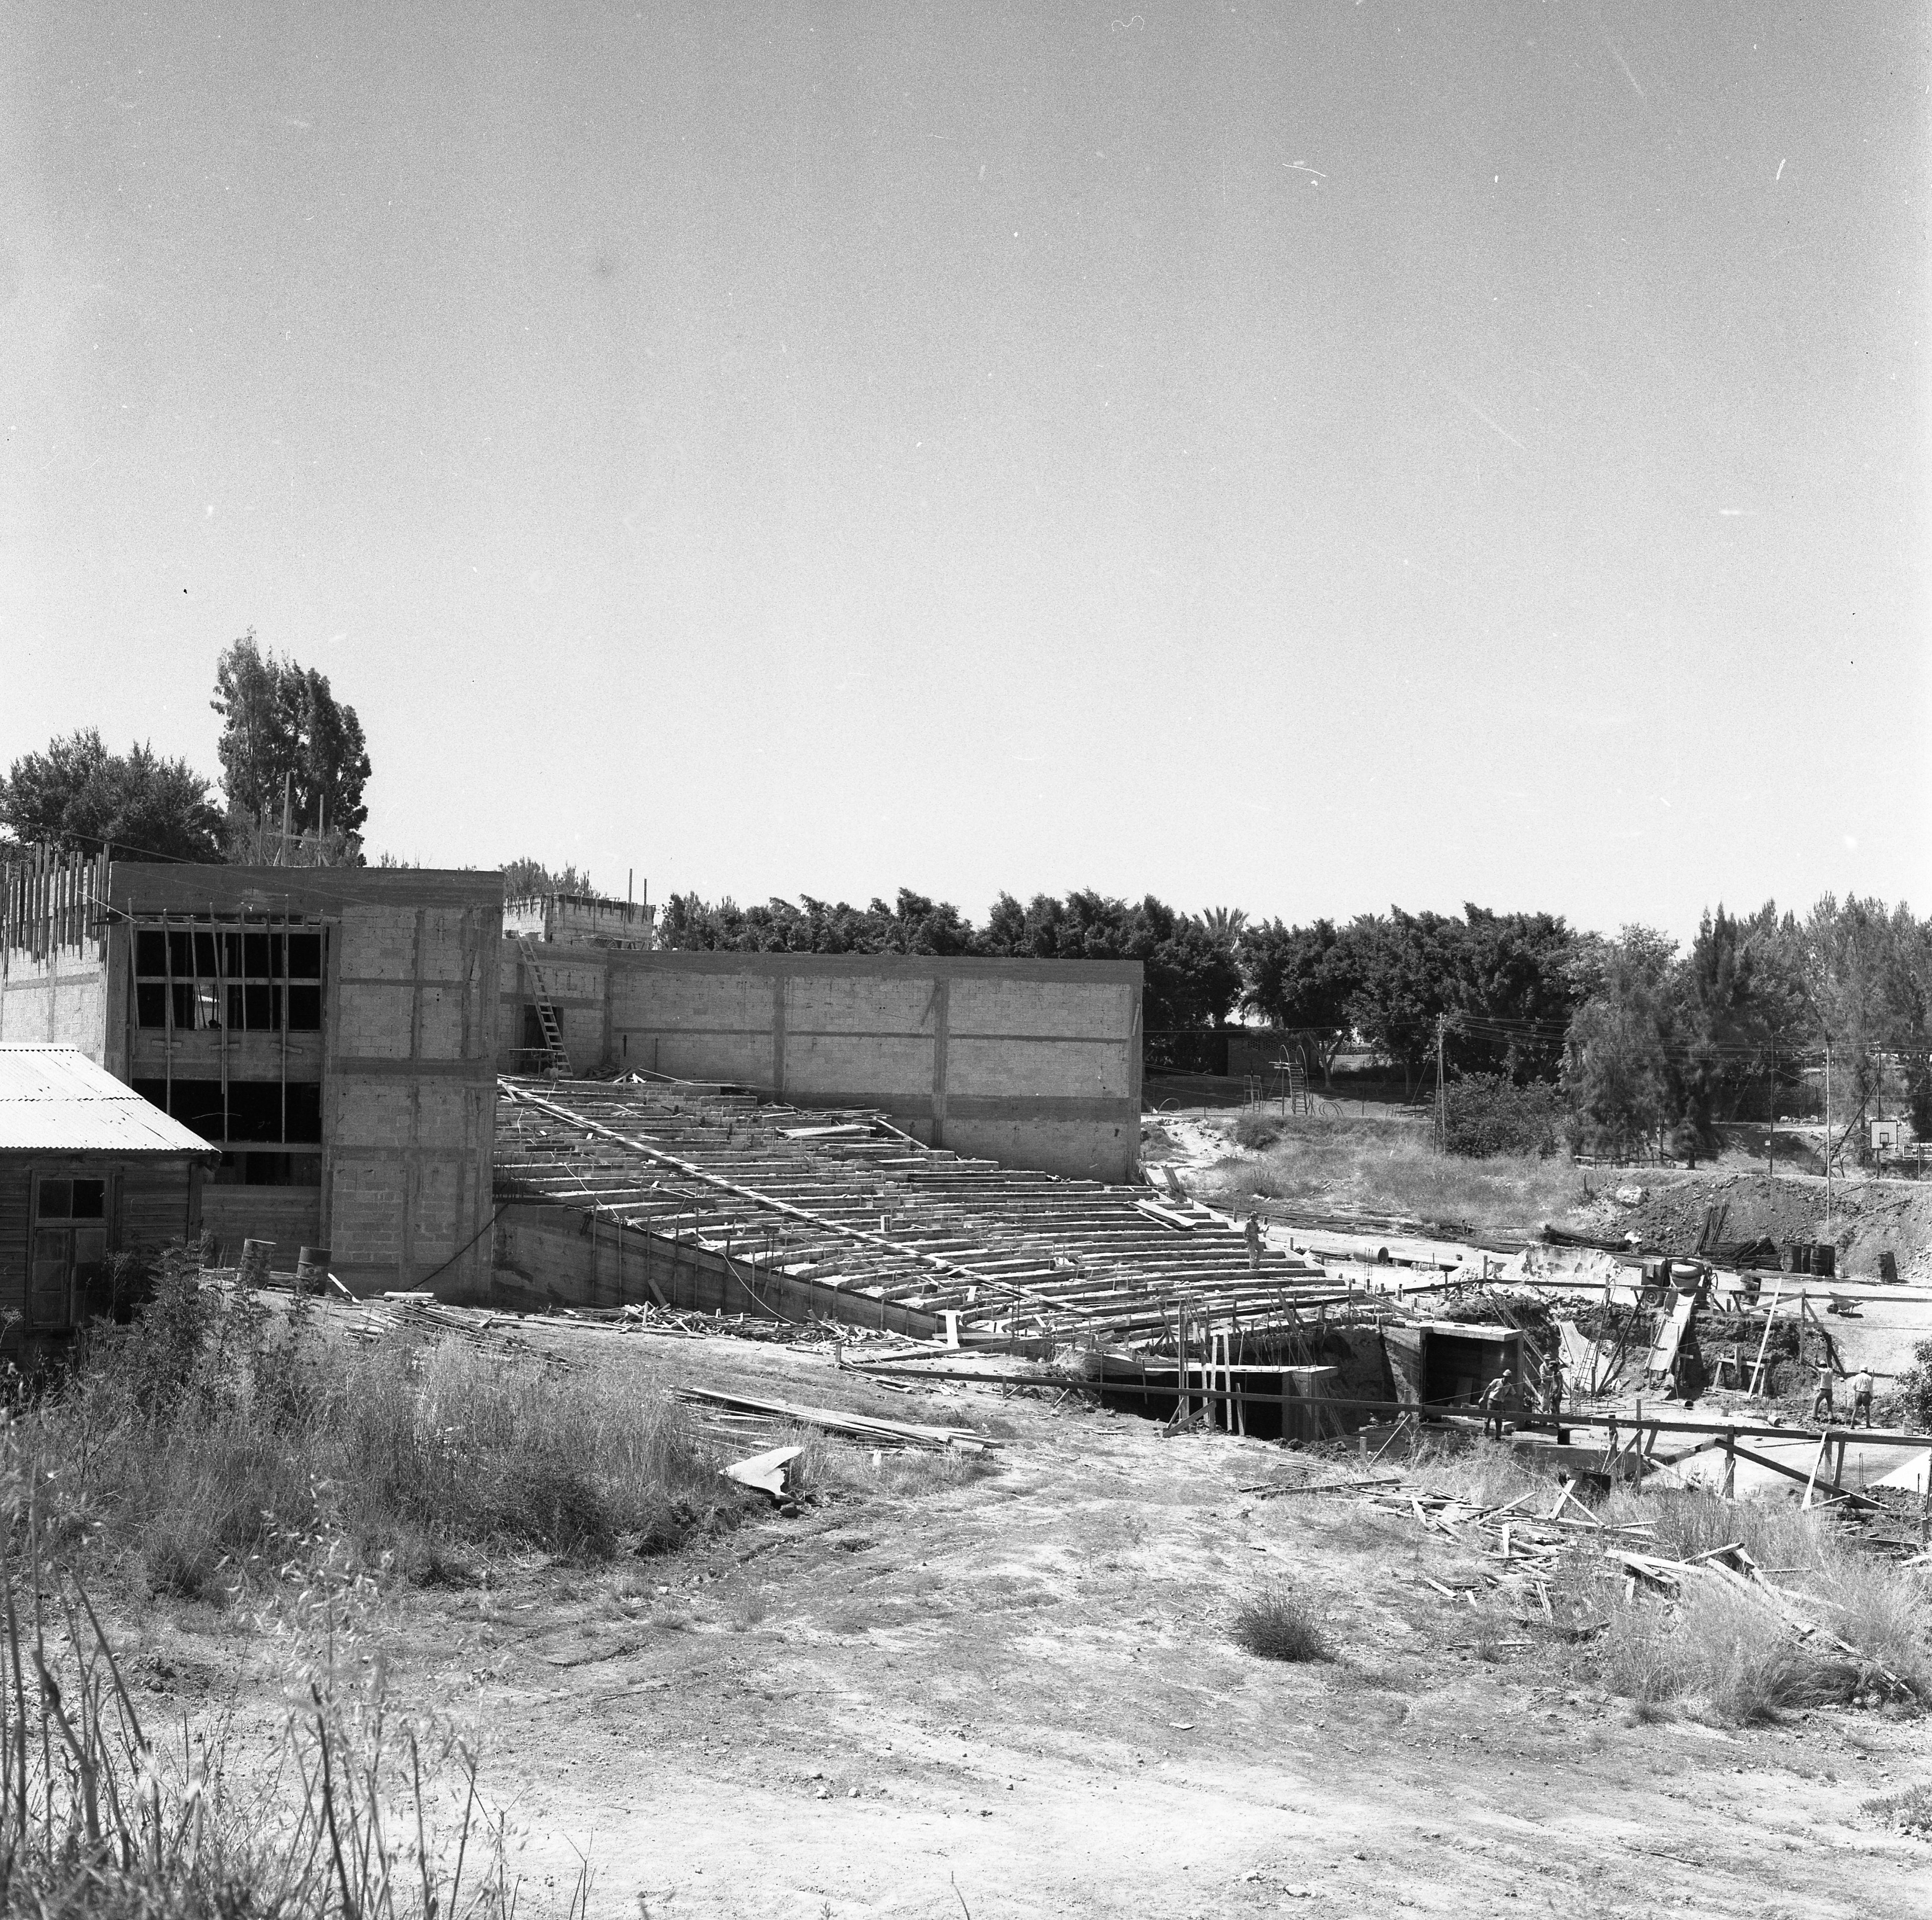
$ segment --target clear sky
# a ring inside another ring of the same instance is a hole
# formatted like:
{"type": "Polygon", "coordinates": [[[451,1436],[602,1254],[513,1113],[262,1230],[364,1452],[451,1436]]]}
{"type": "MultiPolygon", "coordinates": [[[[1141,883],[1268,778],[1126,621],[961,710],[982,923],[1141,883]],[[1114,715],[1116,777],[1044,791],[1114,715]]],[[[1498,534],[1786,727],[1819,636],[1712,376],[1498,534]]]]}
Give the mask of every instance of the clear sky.
{"type": "Polygon", "coordinates": [[[0,764],[83,724],[217,768],[208,695],[217,652],[242,630],[328,673],[370,740],[369,847],[443,865],[574,860],[607,886],[864,898],[906,884],[982,915],[995,893],[1092,887],[1294,918],[1476,902],[1688,932],[1700,907],[1856,890],[1932,907],[1932,684],[1928,649],[1928,10],[1909,4],[1406,3],[818,5],[47,4],[0,8],[0,764]]]}

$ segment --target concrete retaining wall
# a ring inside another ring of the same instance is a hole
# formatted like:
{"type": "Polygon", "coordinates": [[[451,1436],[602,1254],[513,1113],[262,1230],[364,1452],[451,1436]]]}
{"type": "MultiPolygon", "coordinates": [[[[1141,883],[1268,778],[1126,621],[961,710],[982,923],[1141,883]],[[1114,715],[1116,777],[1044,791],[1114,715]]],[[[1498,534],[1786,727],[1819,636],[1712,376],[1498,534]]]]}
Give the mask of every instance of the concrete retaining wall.
{"type": "MultiPolygon", "coordinates": [[[[1137,1169],[1140,1101],[1142,968],[1138,962],[939,958],[928,956],[602,952],[547,945],[536,950],[574,1064],[741,1084],[805,1106],[878,1107],[928,1144],[1064,1174],[1120,1181],[1137,1169]]],[[[515,1070],[532,991],[516,944],[504,943],[501,968],[502,1066],[515,1070]]]]}
{"type": "Polygon", "coordinates": [[[861,1301],[854,1316],[854,1296],[837,1288],[784,1276],[770,1276],[687,1243],[679,1244],[568,1208],[526,1202],[506,1206],[496,1220],[491,1274],[487,1288],[437,1288],[441,1298],[523,1311],[558,1307],[611,1307],[645,1302],[678,1309],[804,1322],[839,1310],[839,1316],[925,1339],[937,1338],[942,1330],[937,1316],[892,1304],[861,1301]]]}

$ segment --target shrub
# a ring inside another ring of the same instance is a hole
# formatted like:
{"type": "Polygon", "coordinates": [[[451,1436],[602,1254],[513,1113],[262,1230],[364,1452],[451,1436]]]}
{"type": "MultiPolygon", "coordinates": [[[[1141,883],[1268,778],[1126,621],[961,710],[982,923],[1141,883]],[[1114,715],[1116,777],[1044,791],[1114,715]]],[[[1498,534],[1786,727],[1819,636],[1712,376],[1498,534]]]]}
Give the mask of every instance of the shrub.
{"type": "Polygon", "coordinates": [[[1904,1421],[1909,1427],[1922,1430],[1932,1425],[1932,1339],[1918,1342],[1912,1349],[1915,1365],[1902,1376],[1900,1384],[1904,1421]]]}
{"type": "Polygon", "coordinates": [[[1551,1084],[1534,1082],[1519,1087],[1504,1076],[1474,1074],[1450,1082],[1444,1090],[1445,1142],[1448,1152],[1467,1158],[1484,1159],[1506,1155],[1547,1156],[1558,1150],[1566,1111],[1560,1090],[1551,1084]]]}
{"type": "Polygon", "coordinates": [[[1234,1121],[1232,1131],[1232,1138],[1240,1146],[1253,1151],[1264,1149],[1280,1140],[1287,1130],[1280,1118],[1252,1106],[1243,1110],[1234,1121]]]}
{"type": "Polygon", "coordinates": [[[1319,1627],[1304,1603],[1288,1588],[1277,1587],[1268,1589],[1247,1600],[1237,1610],[1233,1624],[1234,1637],[1246,1650],[1261,1658],[1292,1663],[1324,1662],[1332,1657],[1319,1627]]]}
{"type": "Polygon", "coordinates": [[[1859,1810],[1878,1826],[1932,1838],[1932,1784],[1920,1784],[1900,1791],[1865,1801],[1859,1810]]]}
{"type": "Polygon", "coordinates": [[[64,1378],[8,1430],[12,1443],[45,1472],[60,1468],[50,1523],[77,1531],[103,1521],[106,1539],[136,1552],[149,1592],[214,1600],[284,1563],[302,1562],[319,1538],[344,1538],[366,1564],[389,1556],[400,1570],[433,1580],[448,1577],[461,1547],[538,1548],[574,1558],[608,1558],[629,1533],[660,1552],[736,1519],[748,1506],[699,1445],[681,1406],[617,1357],[557,1370],[537,1360],[393,1335],[370,1348],[331,1330],[313,1309],[281,1314],[238,1290],[206,1288],[171,1263],[134,1327],[96,1328],[80,1345],[64,1378]]]}
{"type": "Polygon", "coordinates": [[[1706,1582],[1689,1587],[1675,1609],[1643,1598],[1615,1608],[1598,1647],[1604,1681],[1614,1692],[1654,1706],[1684,1700],[1701,1701],[1712,1716],[1729,1724],[1748,1724],[1772,1718],[1782,1708],[1820,1705],[1849,1696],[1853,1677],[1848,1663],[1833,1649],[1807,1647],[1769,1609],[1706,1582]]]}

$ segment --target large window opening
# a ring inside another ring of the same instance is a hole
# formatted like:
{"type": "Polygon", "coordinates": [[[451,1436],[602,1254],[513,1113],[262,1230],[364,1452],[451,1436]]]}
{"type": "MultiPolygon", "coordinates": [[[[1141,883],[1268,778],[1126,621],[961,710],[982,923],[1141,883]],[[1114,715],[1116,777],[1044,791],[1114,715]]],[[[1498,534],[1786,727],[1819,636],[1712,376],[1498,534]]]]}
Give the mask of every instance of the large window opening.
{"type": "Polygon", "coordinates": [[[219,1180],[266,1184],[316,1184],[320,1180],[320,1152],[277,1150],[257,1154],[248,1148],[319,1148],[322,1141],[321,1087],[316,1082],[231,1079],[225,1084],[218,1078],[135,1078],[134,1091],[212,1144],[225,1150],[219,1180]]]}
{"type": "Polygon", "coordinates": [[[134,934],[135,1020],[140,1028],[186,1032],[216,1030],[269,1033],[320,1030],[322,1010],[322,940],[320,932],[253,931],[212,923],[137,926],[134,934]]]}
{"type": "Polygon", "coordinates": [[[32,1259],[28,1304],[30,1324],[36,1330],[63,1331],[72,1328],[83,1312],[88,1294],[103,1284],[107,1253],[106,1184],[104,1179],[42,1178],[36,1182],[32,1259]]]}

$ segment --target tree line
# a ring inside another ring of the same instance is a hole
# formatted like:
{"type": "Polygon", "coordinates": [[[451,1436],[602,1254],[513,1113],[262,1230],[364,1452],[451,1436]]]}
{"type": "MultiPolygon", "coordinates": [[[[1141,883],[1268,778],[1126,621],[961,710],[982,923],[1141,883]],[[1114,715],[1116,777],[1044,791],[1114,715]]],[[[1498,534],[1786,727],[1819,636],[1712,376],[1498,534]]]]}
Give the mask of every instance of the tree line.
{"type": "Polygon", "coordinates": [[[372,769],[356,710],[336,700],[326,675],[260,648],[251,629],[219,656],[211,706],[221,717],[219,786],[184,760],[157,755],[146,742],[116,753],[92,727],[52,740],[45,751],[17,758],[0,782],[0,859],[38,845],[92,854],[109,845],[134,857],[211,863],[341,865],[362,863],[360,831],[368,815],[362,797],[372,769]]]}
{"type": "Polygon", "coordinates": [[[1441,1056],[1444,1077],[1556,1089],[1580,1144],[1626,1153],[1666,1132],[1691,1150],[1708,1150],[1719,1122],[1777,1112],[1831,1048],[1837,1112],[1861,1112],[1888,1085],[1910,1110],[1922,1138],[1932,1133],[1932,922],[1874,900],[1823,898],[1802,916],[1768,903],[1748,916],[1708,910],[1688,947],[1641,926],[1606,937],[1544,913],[1499,913],[1468,903],[1459,916],[1402,910],[1296,926],[1223,908],[1189,914],[1149,896],[1135,902],[1084,891],[1020,900],[1003,892],[979,926],[950,904],[905,890],[863,908],[803,897],[746,907],[681,893],[667,902],[658,933],[674,949],[1140,960],[1144,969],[1143,1022],[1154,1059],[1160,1039],[1222,1030],[1237,1018],[1259,1020],[1284,1035],[1325,1081],[1345,1048],[1367,1048],[1418,1088],[1441,1056]]]}
{"type": "MultiPolygon", "coordinates": [[[[1909,1108],[1922,1138],[1932,1136],[1932,922],[1874,900],[1823,898],[1802,916],[1768,904],[1744,916],[1708,911],[1688,948],[1641,926],[1606,937],[1543,913],[1498,913],[1468,903],[1460,916],[1402,910],[1294,925],[1224,907],[1190,914],[1149,896],[1132,902],[1084,890],[1021,900],[1004,891],[978,925],[950,904],[903,890],[862,908],[803,896],[748,906],[674,894],[660,921],[662,944],[677,949],[1138,960],[1144,969],[1143,1018],[1150,1065],[1181,1061],[1186,1040],[1253,1019],[1276,1030],[1325,1081],[1345,1048],[1366,1048],[1414,1088],[1440,1064],[1445,1078],[1557,1090],[1580,1143],[1621,1153],[1669,1129],[1694,1147],[1710,1143],[1719,1122],[1778,1112],[1829,1048],[1838,1109],[1857,1113],[1888,1089],[1909,1108]]],[[[0,784],[0,859],[29,845],[199,862],[358,865],[370,761],[356,710],[335,700],[326,676],[260,649],[251,629],[219,656],[212,705],[221,718],[220,783],[139,742],[118,754],[88,728],[16,759],[0,784]]],[[[521,859],[505,868],[510,894],[594,890],[589,874],[521,859]]]]}

